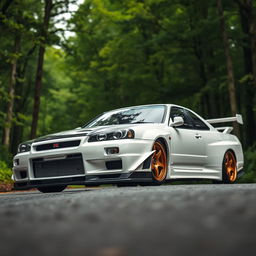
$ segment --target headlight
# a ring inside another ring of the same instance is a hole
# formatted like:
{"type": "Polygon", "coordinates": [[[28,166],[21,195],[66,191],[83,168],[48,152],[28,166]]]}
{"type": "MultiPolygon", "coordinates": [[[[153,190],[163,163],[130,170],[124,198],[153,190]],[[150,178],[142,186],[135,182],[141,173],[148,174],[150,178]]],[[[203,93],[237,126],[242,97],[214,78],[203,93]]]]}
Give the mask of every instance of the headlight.
{"type": "Polygon", "coordinates": [[[18,148],[18,153],[26,152],[30,151],[31,147],[31,144],[27,143],[23,143],[19,145],[18,148]]]}
{"type": "Polygon", "coordinates": [[[135,135],[134,131],[130,129],[127,129],[123,130],[119,130],[106,133],[96,133],[89,136],[88,142],[104,141],[108,140],[112,140],[129,139],[133,139],[135,135]]]}

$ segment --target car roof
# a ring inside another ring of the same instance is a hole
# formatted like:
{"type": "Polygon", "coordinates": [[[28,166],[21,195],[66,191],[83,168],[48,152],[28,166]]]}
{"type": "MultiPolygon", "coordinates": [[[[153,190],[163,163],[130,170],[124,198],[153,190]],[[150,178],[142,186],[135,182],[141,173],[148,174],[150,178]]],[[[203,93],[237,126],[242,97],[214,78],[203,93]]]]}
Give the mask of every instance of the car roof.
{"type": "MultiPolygon", "coordinates": [[[[174,107],[172,106],[182,108],[190,111],[200,118],[207,126],[212,128],[212,126],[201,116],[194,111],[190,109],[180,105],[172,104],[168,104],[162,103],[164,104],[159,103],[157,104],[152,104],[138,105],[125,107],[117,109],[110,110],[103,113],[121,110],[126,109],[140,107],[155,106],[159,106],[174,107]]],[[[165,122],[168,122],[168,119],[166,119],[165,122]]]]}
{"type": "Polygon", "coordinates": [[[154,106],[165,106],[169,107],[170,106],[174,106],[178,107],[185,108],[185,107],[179,105],[173,104],[157,103],[158,104],[153,104],[137,105],[129,106],[120,108],[114,109],[107,111],[104,112],[108,112],[120,110],[131,108],[141,107],[154,106]]]}

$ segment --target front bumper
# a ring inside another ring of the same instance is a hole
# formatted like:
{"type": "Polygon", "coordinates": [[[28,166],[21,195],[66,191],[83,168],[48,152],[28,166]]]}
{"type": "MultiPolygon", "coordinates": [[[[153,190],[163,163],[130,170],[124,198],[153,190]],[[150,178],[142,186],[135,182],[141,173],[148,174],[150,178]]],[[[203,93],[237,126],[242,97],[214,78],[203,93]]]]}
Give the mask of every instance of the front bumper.
{"type": "Polygon", "coordinates": [[[79,146],[75,147],[63,148],[40,151],[36,151],[36,146],[48,143],[58,143],[64,140],[57,140],[44,142],[40,142],[32,144],[31,151],[18,154],[14,157],[15,166],[13,168],[13,177],[15,184],[15,188],[18,189],[55,185],[87,185],[116,184],[122,182],[143,182],[152,181],[150,166],[150,158],[153,152],[152,147],[153,141],[149,140],[137,140],[139,139],[113,141],[95,142],[88,143],[85,138],[80,138],[81,142],[79,146]],[[35,161],[42,161],[40,162],[65,159],[67,157],[75,154],[79,154],[82,156],[83,166],[83,172],[78,175],[59,175],[61,172],[61,168],[57,172],[58,176],[47,177],[47,175],[38,177],[35,173],[35,161]],[[119,153],[113,154],[107,154],[106,149],[110,147],[119,147],[119,153]],[[106,164],[113,162],[120,162],[123,164],[113,166],[106,164]]]}

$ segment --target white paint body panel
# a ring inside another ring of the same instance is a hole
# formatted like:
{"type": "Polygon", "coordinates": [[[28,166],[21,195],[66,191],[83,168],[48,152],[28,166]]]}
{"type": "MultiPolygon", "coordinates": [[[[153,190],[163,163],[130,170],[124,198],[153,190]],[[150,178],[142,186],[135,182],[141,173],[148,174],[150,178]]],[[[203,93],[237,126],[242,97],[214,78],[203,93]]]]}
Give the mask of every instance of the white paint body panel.
{"type": "MultiPolygon", "coordinates": [[[[15,182],[23,182],[27,180],[38,180],[47,178],[35,178],[33,174],[32,160],[36,158],[51,159],[64,157],[69,154],[81,153],[83,157],[84,169],[85,167],[84,175],[126,173],[130,173],[138,171],[143,172],[151,172],[150,168],[148,169],[143,169],[142,164],[152,153],[153,142],[160,138],[164,139],[167,147],[168,165],[168,170],[167,179],[181,179],[196,178],[222,180],[222,164],[224,155],[227,150],[232,150],[235,154],[237,161],[237,167],[239,172],[243,167],[243,152],[241,144],[235,135],[225,133],[221,133],[201,118],[208,126],[210,130],[200,130],[175,128],[168,125],[170,113],[170,108],[175,105],[166,105],[167,111],[164,122],[159,124],[140,124],[120,125],[108,127],[102,127],[78,129],[61,133],[58,135],[78,134],[90,130],[90,132],[100,130],[129,128],[134,130],[135,134],[135,139],[112,140],[99,142],[88,142],[88,136],[75,137],[81,141],[80,145],[76,147],[54,149],[54,150],[35,151],[35,146],[51,143],[58,143],[64,141],[72,141],[74,138],[56,139],[32,143],[31,152],[20,153],[15,156],[14,160],[19,159],[19,165],[13,167],[14,177],[15,182]],[[109,160],[118,160],[122,160],[123,165],[121,170],[106,170],[105,162],[109,160]],[[105,147],[119,147],[119,154],[107,155],[105,151],[105,147]],[[27,170],[29,176],[23,180],[19,174],[20,170],[27,170]]],[[[47,179],[60,178],[58,177],[52,177],[47,179]]]]}

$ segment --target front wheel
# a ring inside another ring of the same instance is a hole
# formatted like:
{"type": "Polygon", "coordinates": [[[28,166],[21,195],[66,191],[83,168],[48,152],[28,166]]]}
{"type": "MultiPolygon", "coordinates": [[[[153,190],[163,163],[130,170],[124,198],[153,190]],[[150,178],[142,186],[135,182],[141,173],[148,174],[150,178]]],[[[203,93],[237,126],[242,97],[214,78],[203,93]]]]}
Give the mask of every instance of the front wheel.
{"type": "Polygon", "coordinates": [[[68,186],[64,185],[61,185],[63,186],[54,186],[44,187],[40,187],[36,188],[41,192],[44,193],[48,193],[61,192],[68,186]]]}
{"type": "Polygon", "coordinates": [[[155,151],[152,157],[151,163],[151,167],[153,179],[155,184],[161,184],[165,181],[167,174],[167,157],[165,148],[163,144],[160,140],[156,140],[153,146],[153,150],[155,150],[155,151]]]}
{"type": "Polygon", "coordinates": [[[236,181],[237,175],[237,162],[234,153],[231,151],[227,151],[224,156],[222,167],[222,179],[224,183],[233,183],[236,181]]]}

